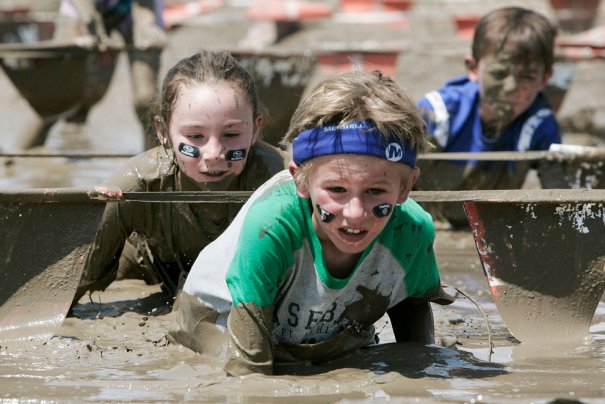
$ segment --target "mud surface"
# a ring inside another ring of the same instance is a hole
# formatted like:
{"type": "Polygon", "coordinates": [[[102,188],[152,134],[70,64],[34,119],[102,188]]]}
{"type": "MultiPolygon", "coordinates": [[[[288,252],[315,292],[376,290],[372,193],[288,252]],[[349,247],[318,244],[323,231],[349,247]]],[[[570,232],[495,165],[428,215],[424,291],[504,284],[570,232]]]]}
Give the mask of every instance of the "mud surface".
{"type": "MultiPolygon", "coordinates": [[[[568,345],[552,344],[544,329],[534,329],[537,344],[520,344],[508,330],[492,298],[470,231],[452,231],[440,226],[436,248],[443,280],[472,297],[487,314],[490,327],[475,304],[460,294],[452,306],[433,306],[438,344],[429,347],[396,345],[388,321],[382,319],[377,325],[382,343],[354,355],[322,366],[304,365],[277,368],[280,375],[269,377],[226,378],[221,363],[166,341],[165,333],[173,318],[167,300],[158,287],[131,280],[117,281],[104,292],[83,298],[52,339],[0,344],[0,399],[30,401],[154,401],[353,402],[357,401],[548,402],[557,398],[599,403],[605,399],[605,304],[602,296],[585,340],[568,345]]],[[[378,30],[371,28],[309,23],[304,30],[285,39],[276,49],[301,51],[305,49],[404,46],[397,63],[397,79],[416,97],[441,85],[443,81],[463,72],[462,56],[468,43],[457,37],[450,16],[456,13],[485,11],[496,6],[521,2],[449,1],[423,1],[414,11],[407,30],[378,30]]],[[[143,144],[141,127],[133,113],[125,58],[120,58],[113,81],[104,99],[91,112],[86,127],[74,127],[59,121],[40,152],[72,151],[78,152],[139,153],[143,144]]],[[[34,159],[0,159],[0,188],[94,186],[106,179],[122,159],[34,159]]],[[[583,61],[576,70],[575,83],[582,85],[572,87],[560,111],[562,118],[577,123],[573,132],[566,131],[564,138],[591,145],[602,144],[605,84],[603,60],[583,61]]],[[[248,35],[251,24],[242,22],[240,7],[233,7],[223,13],[200,17],[171,33],[171,42],[164,54],[164,67],[203,47],[234,48],[248,35]]],[[[4,151],[15,150],[19,135],[38,119],[5,76],[0,74],[0,148],[4,151]]],[[[548,11],[546,2],[530,0],[521,4],[548,11]]],[[[533,187],[531,177],[525,186],[533,187]]],[[[601,10],[597,21],[603,21],[601,10]]]]}

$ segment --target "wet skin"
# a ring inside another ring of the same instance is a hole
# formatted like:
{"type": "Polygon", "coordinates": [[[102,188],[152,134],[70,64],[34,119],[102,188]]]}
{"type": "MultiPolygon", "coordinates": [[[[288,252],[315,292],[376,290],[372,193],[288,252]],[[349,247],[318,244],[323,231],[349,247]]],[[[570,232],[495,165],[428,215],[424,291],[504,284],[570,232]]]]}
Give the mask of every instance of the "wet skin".
{"type": "Polygon", "coordinates": [[[231,150],[248,150],[257,139],[262,119],[259,115],[254,118],[252,108],[243,96],[231,86],[224,82],[203,84],[183,85],[176,100],[169,126],[169,138],[176,155],[179,167],[184,174],[196,183],[212,183],[227,182],[241,173],[247,160],[227,161],[226,156],[231,150]],[[178,151],[181,143],[199,148],[199,157],[193,157],[178,151]]]}
{"type": "Polygon", "coordinates": [[[473,69],[469,77],[480,83],[480,115],[485,134],[489,137],[497,137],[504,128],[531,106],[538,93],[543,90],[550,76],[550,72],[545,72],[544,67],[535,62],[525,65],[520,64],[514,61],[506,52],[491,54],[481,58],[477,64],[473,65],[473,69]]]}
{"type": "Polygon", "coordinates": [[[322,221],[320,212],[314,208],[312,223],[321,242],[327,267],[332,275],[338,277],[345,277],[350,274],[361,254],[378,235],[386,225],[390,216],[377,217],[372,210],[377,206],[385,203],[394,205],[405,201],[417,177],[419,170],[372,156],[361,155],[339,154],[319,157],[315,158],[307,177],[307,183],[298,185],[297,189],[300,196],[311,199],[313,206],[317,205],[334,216],[329,222],[322,221]],[[403,181],[405,175],[411,175],[407,180],[403,181]]]}

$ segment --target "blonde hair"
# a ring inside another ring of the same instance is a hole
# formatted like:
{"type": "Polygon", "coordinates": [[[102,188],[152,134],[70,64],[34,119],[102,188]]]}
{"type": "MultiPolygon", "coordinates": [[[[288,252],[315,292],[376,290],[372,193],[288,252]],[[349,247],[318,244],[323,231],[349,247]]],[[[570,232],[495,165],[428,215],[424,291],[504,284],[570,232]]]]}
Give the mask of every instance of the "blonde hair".
{"type": "MultiPolygon", "coordinates": [[[[282,146],[288,148],[297,135],[305,130],[330,124],[343,125],[357,121],[368,121],[374,123],[380,132],[386,137],[393,135],[400,139],[402,143],[406,142],[413,146],[417,153],[424,153],[431,147],[425,129],[425,124],[411,96],[391,78],[377,71],[371,73],[359,72],[344,73],[330,77],[317,84],[301,102],[293,114],[288,131],[281,141],[282,146]]],[[[295,180],[299,183],[305,183],[314,159],[310,159],[299,166],[295,180]]]]}
{"type": "Polygon", "coordinates": [[[417,153],[423,153],[428,149],[429,145],[425,130],[425,124],[418,112],[416,105],[409,95],[391,78],[383,75],[378,70],[372,73],[358,72],[344,73],[330,77],[317,84],[299,105],[292,116],[289,129],[281,142],[283,146],[287,147],[299,133],[305,130],[330,124],[343,125],[356,121],[369,121],[375,124],[379,131],[387,137],[393,134],[403,142],[407,142],[414,147],[417,153]]]}

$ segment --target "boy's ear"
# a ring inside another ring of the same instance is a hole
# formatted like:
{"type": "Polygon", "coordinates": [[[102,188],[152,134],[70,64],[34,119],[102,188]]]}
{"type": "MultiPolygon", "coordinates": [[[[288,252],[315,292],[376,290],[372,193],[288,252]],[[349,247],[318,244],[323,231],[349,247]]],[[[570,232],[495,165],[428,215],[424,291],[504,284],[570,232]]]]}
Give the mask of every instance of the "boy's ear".
{"type": "Polygon", "coordinates": [[[546,86],[551,78],[553,74],[553,69],[551,68],[545,72],[542,83],[543,86],[546,86]]]}
{"type": "MultiPolygon", "coordinates": [[[[308,191],[306,183],[298,183],[300,182],[295,180],[296,189],[297,193],[301,198],[308,199],[310,198],[310,195],[308,191]]],[[[296,173],[298,172],[299,168],[293,161],[290,161],[288,165],[288,169],[291,175],[295,178],[296,173]]]]}
{"type": "Polygon", "coordinates": [[[403,185],[396,203],[403,203],[407,200],[408,196],[416,182],[420,174],[420,170],[417,166],[406,171],[407,179],[403,185]]]}
{"type": "Polygon", "coordinates": [[[469,79],[470,80],[475,82],[478,81],[479,74],[478,73],[478,61],[476,61],[471,55],[467,55],[464,57],[464,61],[467,71],[467,75],[469,79]]]}

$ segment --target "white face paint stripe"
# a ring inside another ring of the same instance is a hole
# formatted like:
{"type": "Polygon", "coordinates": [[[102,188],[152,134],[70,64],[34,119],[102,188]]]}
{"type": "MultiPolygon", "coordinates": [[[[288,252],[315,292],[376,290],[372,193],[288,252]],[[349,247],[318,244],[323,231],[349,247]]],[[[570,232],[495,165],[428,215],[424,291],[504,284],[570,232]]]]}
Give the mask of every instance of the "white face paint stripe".
{"type": "Polygon", "coordinates": [[[445,104],[439,92],[437,91],[431,91],[424,96],[429,102],[433,108],[435,116],[435,125],[436,125],[433,136],[441,147],[445,148],[446,147],[449,135],[449,114],[445,104]]]}
{"type": "Polygon", "coordinates": [[[553,114],[551,110],[547,108],[544,108],[539,110],[526,121],[522,128],[521,132],[516,148],[519,151],[528,151],[531,145],[531,141],[537,129],[544,120],[544,119],[553,114]]]}

